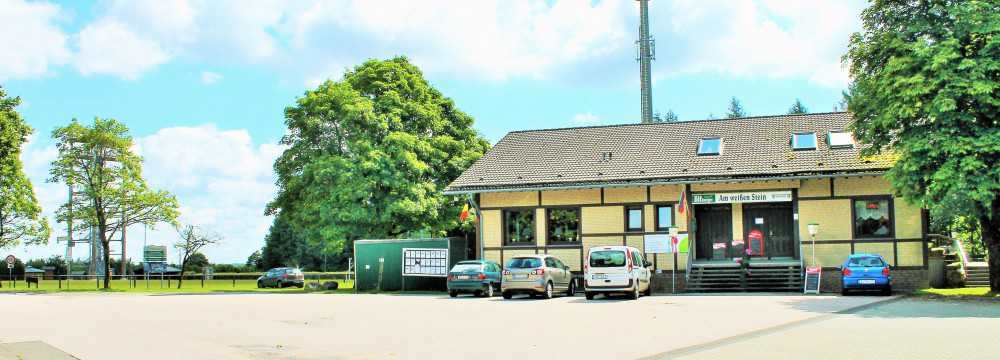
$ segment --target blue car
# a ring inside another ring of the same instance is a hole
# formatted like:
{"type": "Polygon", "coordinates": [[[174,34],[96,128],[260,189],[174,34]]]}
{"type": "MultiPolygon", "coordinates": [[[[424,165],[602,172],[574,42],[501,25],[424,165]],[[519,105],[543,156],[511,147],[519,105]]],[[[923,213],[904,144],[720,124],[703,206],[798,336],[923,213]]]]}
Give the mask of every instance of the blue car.
{"type": "Polygon", "coordinates": [[[456,297],[461,293],[470,293],[478,296],[493,297],[496,290],[497,292],[501,284],[501,266],[495,262],[488,260],[470,260],[458,262],[449,272],[447,280],[447,286],[450,297],[456,297]]]}
{"type": "Polygon", "coordinates": [[[849,291],[856,290],[880,290],[883,295],[891,295],[892,289],[890,271],[889,265],[881,255],[875,254],[854,254],[849,256],[840,268],[842,275],[842,294],[847,295],[849,291]]]}

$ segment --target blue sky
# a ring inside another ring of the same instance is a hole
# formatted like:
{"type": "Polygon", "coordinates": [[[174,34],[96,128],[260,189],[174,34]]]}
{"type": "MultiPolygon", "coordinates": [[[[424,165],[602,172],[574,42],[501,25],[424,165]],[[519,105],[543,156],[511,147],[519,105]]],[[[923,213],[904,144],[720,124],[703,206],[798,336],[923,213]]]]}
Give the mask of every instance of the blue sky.
{"type": "MultiPolygon", "coordinates": [[[[48,215],[65,199],[65,188],[43,182],[55,153],[49,132],[73,118],[88,121],[95,116],[116,118],[132,128],[149,183],[177,194],[182,204],[182,221],[212,229],[225,236],[225,243],[205,251],[213,262],[241,262],[262,244],[270,219],[263,215],[263,206],[274,194],[272,162],[282,149],[276,143],[284,132],[283,111],[294,99],[323,80],[339,78],[344,69],[368,59],[405,55],[422,68],[430,82],[476,119],[476,128],[493,143],[511,130],[637,122],[639,115],[638,66],[634,59],[638,11],[634,1],[561,0],[535,1],[258,1],[252,2],[195,0],[63,2],[0,0],[0,58],[0,85],[24,101],[19,110],[36,130],[22,157],[48,215]]],[[[737,96],[752,115],[783,114],[797,97],[812,111],[832,111],[848,81],[840,62],[850,33],[860,28],[858,17],[863,1],[683,1],[653,0],[650,5],[651,26],[658,50],[653,65],[653,106],[662,113],[672,108],[683,121],[723,115],[730,97],[737,96]]],[[[32,257],[62,254],[63,246],[52,241],[48,246],[12,249],[16,255],[32,257]]],[[[161,228],[148,233],[148,243],[169,244],[176,240],[172,230],[161,228]]],[[[129,255],[138,260],[141,237],[130,239],[129,255]]]]}

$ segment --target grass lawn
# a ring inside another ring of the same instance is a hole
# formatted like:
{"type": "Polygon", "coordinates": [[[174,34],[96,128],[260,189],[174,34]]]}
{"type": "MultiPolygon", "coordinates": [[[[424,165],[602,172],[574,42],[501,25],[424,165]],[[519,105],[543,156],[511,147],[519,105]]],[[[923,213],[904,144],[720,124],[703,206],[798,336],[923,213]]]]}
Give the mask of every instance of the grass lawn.
{"type": "MultiPolygon", "coordinates": [[[[201,293],[224,292],[256,292],[279,293],[299,293],[310,292],[307,290],[293,287],[278,289],[257,289],[255,280],[250,279],[240,280],[207,280],[203,282],[199,280],[186,280],[182,283],[182,287],[178,290],[176,280],[169,281],[165,280],[161,283],[159,279],[151,278],[148,283],[144,280],[138,281],[133,288],[128,280],[111,280],[111,292],[162,293],[201,293]]],[[[37,289],[34,285],[29,289],[23,280],[16,283],[16,288],[12,287],[10,281],[4,281],[0,293],[5,292],[72,292],[105,291],[98,289],[96,280],[73,280],[60,282],[56,280],[41,280],[37,289]]],[[[353,292],[353,281],[336,280],[340,285],[340,289],[331,292],[353,292]]]]}
{"type": "Polygon", "coordinates": [[[938,299],[976,300],[1000,300],[1000,294],[992,292],[991,293],[989,287],[978,287],[974,288],[962,288],[940,289],[924,289],[916,291],[914,295],[927,298],[938,299]]]}

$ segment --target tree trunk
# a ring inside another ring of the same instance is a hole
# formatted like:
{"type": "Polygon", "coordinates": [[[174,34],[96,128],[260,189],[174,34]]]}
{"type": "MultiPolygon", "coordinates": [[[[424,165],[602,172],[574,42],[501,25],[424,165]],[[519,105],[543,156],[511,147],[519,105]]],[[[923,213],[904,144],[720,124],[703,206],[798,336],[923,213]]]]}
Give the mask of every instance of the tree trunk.
{"type": "Polygon", "coordinates": [[[110,249],[109,241],[106,237],[102,231],[101,239],[103,251],[102,255],[104,260],[104,274],[103,289],[110,289],[110,269],[111,271],[110,262],[110,257],[109,253],[110,249]]]}
{"type": "Polygon", "coordinates": [[[983,243],[987,251],[989,271],[989,279],[991,291],[996,292],[1000,292],[1000,194],[997,194],[990,208],[990,212],[980,218],[983,243]]]}
{"type": "Polygon", "coordinates": [[[177,290],[181,289],[181,287],[183,279],[185,272],[187,260],[187,256],[185,255],[180,265],[180,275],[178,281],[177,290]]]}

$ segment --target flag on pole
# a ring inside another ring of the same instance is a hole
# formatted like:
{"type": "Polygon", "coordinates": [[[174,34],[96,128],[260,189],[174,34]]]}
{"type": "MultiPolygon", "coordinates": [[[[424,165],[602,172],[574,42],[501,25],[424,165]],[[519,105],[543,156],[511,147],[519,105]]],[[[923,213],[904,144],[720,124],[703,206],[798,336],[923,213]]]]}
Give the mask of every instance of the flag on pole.
{"type": "Polygon", "coordinates": [[[469,210],[469,205],[470,204],[466,203],[463,208],[460,214],[460,221],[464,222],[469,216],[470,211],[469,210]]]}
{"type": "Polygon", "coordinates": [[[677,207],[678,207],[678,213],[684,214],[683,213],[685,212],[686,204],[686,197],[684,192],[682,191],[680,195],[677,207]]]}

